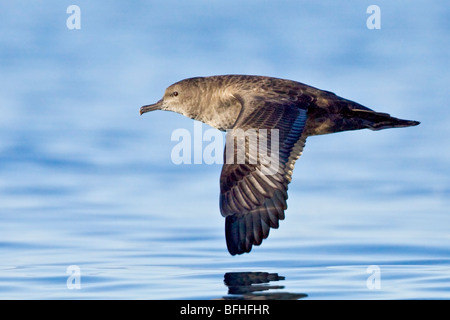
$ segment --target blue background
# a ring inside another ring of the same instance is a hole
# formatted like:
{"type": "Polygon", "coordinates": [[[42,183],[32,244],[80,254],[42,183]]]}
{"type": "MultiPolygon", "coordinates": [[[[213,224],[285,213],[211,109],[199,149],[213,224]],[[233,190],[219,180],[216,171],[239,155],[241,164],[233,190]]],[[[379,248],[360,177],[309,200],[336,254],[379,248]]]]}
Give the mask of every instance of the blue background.
{"type": "Polygon", "coordinates": [[[224,273],[241,271],[268,271],[284,276],[284,291],[307,293],[309,298],[450,298],[449,132],[449,1],[133,1],[46,1],[1,1],[0,12],[0,298],[136,298],[165,299],[192,298],[210,299],[225,296],[224,273]],[[290,185],[287,217],[265,242],[247,255],[230,257],[225,248],[223,225],[218,206],[220,165],[174,165],[170,158],[172,148],[171,133],[180,127],[193,131],[193,121],[175,113],[157,112],[139,117],[139,106],[159,101],[167,85],[187,77],[234,73],[266,75],[300,81],[358,102],[370,108],[402,118],[422,121],[419,127],[372,132],[367,130],[309,138],[290,185]],[[381,30],[368,30],[366,8],[373,3],[381,8],[381,30]],[[81,8],[81,30],[67,29],[67,6],[74,4],[81,8]],[[66,268],[76,264],[81,270],[81,290],[68,290],[66,268]],[[369,290],[366,285],[368,265],[381,267],[381,289],[369,290]]]}

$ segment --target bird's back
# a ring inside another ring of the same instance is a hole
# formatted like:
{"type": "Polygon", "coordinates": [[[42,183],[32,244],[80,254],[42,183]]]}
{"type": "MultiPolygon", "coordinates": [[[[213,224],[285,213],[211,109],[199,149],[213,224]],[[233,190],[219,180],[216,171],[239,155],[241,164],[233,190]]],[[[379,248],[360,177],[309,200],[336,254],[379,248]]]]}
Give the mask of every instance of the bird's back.
{"type": "Polygon", "coordinates": [[[223,129],[231,129],[234,125],[243,108],[249,108],[248,113],[255,111],[263,104],[257,101],[265,101],[265,105],[270,104],[275,108],[282,108],[288,106],[293,106],[307,110],[308,119],[303,133],[307,136],[325,134],[343,131],[365,129],[377,130],[389,128],[414,126],[420,123],[416,121],[404,120],[395,118],[386,113],[377,112],[353,101],[341,97],[329,91],[322,90],[296,81],[264,76],[244,75],[222,75],[203,78],[210,92],[215,92],[223,97],[232,97],[232,99],[223,99],[224,103],[211,111],[210,118],[214,119],[214,126],[223,129]]]}

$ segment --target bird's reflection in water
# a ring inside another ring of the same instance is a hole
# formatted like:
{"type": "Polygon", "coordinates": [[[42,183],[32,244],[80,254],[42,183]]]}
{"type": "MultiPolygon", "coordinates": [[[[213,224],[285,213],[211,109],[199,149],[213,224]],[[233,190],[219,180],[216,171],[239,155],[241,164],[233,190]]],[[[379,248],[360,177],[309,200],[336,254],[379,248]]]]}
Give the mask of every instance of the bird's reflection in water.
{"type": "Polygon", "coordinates": [[[302,298],[307,297],[307,294],[300,293],[278,292],[268,292],[277,289],[282,289],[285,287],[281,285],[269,285],[270,282],[278,281],[286,279],[282,276],[280,276],[276,273],[260,272],[232,272],[224,274],[224,282],[228,289],[228,295],[222,298],[226,300],[296,300],[302,298]]]}

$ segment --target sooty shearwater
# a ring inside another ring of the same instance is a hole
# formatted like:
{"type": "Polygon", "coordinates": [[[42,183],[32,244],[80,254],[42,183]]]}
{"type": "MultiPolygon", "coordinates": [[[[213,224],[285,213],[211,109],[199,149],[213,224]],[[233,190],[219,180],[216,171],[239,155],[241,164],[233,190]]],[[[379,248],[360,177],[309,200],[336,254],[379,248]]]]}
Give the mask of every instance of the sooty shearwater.
{"type": "Polygon", "coordinates": [[[226,218],[225,227],[226,242],[229,253],[233,255],[250,252],[253,245],[260,245],[263,239],[268,237],[270,228],[278,228],[280,220],[285,218],[284,212],[287,208],[287,190],[290,183],[295,162],[301,155],[307,137],[350,130],[366,129],[377,130],[413,126],[417,126],[419,122],[395,118],[386,113],[376,112],[355,102],[340,97],[331,92],[318,89],[295,81],[263,76],[237,75],[224,75],[220,76],[200,77],[186,79],[173,84],[167,88],[162,99],[153,104],[140,107],[140,114],[156,110],[166,110],[176,112],[193,119],[201,121],[215,128],[227,132],[224,157],[226,156],[220,178],[220,212],[226,218]],[[245,140],[236,140],[243,131],[245,140]]]}

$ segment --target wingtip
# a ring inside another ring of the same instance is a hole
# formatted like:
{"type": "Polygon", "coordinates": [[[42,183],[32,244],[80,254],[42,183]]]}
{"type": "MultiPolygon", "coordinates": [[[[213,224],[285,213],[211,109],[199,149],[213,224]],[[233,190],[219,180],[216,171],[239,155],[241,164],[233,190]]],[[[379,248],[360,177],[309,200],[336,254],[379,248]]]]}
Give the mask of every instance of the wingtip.
{"type": "Polygon", "coordinates": [[[252,250],[253,243],[249,241],[243,233],[245,227],[246,228],[245,222],[246,221],[242,220],[243,216],[234,215],[232,216],[227,216],[225,222],[225,231],[227,248],[229,253],[233,256],[248,253],[252,250]]]}

